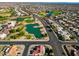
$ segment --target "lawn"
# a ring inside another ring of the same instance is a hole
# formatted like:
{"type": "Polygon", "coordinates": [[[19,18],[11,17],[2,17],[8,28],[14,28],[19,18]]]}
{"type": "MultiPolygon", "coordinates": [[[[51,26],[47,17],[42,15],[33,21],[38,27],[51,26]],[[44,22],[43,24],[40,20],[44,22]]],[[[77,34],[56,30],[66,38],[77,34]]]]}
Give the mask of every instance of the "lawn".
{"type": "Polygon", "coordinates": [[[27,23],[31,23],[34,22],[34,19],[30,18],[32,17],[27,17],[24,19],[27,23]]]}
{"type": "Polygon", "coordinates": [[[7,9],[2,9],[0,12],[0,16],[6,17],[10,17],[12,13],[12,9],[5,8],[7,9]]]}
{"type": "Polygon", "coordinates": [[[63,13],[62,11],[54,10],[51,12],[53,13],[51,14],[56,16],[63,13]]]}
{"type": "Polygon", "coordinates": [[[4,46],[0,46],[0,52],[3,50],[4,46]]]}
{"type": "Polygon", "coordinates": [[[20,17],[16,19],[18,22],[25,20],[23,19],[25,18],[20,18],[20,17]]]}
{"type": "Polygon", "coordinates": [[[11,13],[3,13],[1,14],[0,15],[0,16],[4,16],[7,17],[11,16],[11,13]]]}
{"type": "Polygon", "coordinates": [[[41,12],[40,11],[39,16],[44,17],[47,15],[47,16],[51,16],[52,15],[56,16],[63,13],[62,11],[54,10],[52,11],[48,11],[46,15],[46,12],[41,12]]]}
{"type": "Polygon", "coordinates": [[[8,18],[6,17],[0,16],[0,21],[6,20],[8,18]]]}
{"type": "Polygon", "coordinates": [[[22,18],[20,17],[16,19],[18,22],[24,21],[28,23],[31,23],[35,20],[30,17],[22,18]]]}
{"type": "Polygon", "coordinates": [[[39,16],[44,17],[46,16],[46,13],[45,12],[41,12],[40,11],[39,16]]]}
{"type": "Polygon", "coordinates": [[[12,15],[13,15],[13,8],[12,10],[10,9],[1,9],[0,12],[0,21],[6,20],[6,19],[12,15]]]}

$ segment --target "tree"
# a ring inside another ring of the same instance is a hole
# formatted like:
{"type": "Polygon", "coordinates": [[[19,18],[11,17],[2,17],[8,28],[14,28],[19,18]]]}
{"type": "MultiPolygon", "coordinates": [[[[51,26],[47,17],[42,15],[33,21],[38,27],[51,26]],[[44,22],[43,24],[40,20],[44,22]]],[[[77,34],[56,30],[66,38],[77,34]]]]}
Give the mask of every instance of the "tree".
{"type": "Polygon", "coordinates": [[[28,39],[31,39],[32,36],[30,35],[26,35],[27,40],[28,39]]]}
{"type": "Polygon", "coordinates": [[[47,37],[47,33],[46,33],[42,35],[44,36],[42,37],[47,37]]]}
{"type": "Polygon", "coordinates": [[[71,40],[72,39],[76,38],[74,36],[70,36],[71,40]]]}
{"type": "Polygon", "coordinates": [[[50,56],[52,56],[53,50],[53,49],[46,48],[45,51],[45,55],[50,56]]]}
{"type": "Polygon", "coordinates": [[[18,32],[20,32],[22,30],[18,28],[18,29],[15,30],[18,32]]]}
{"type": "Polygon", "coordinates": [[[49,55],[49,50],[51,49],[47,48],[45,49],[45,53],[48,57],[49,55]]]}
{"type": "Polygon", "coordinates": [[[25,34],[23,31],[22,31],[17,35],[22,36],[25,34]]]}
{"type": "Polygon", "coordinates": [[[61,40],[64,40],[64,37],[62,35],[58,34],[58,38],[61,40]]]}
{"type": "Polygon", "coordinates": [[[10,32],[11,33],[15,33],[17,31],[15,29],[11,29],[10,32]]]}
{"type": "Polygon", "coordinates": [[[16,39],[16,35],[12,35],[14,36],[10,36],[11,39],[16,39]]]}
{"type": "Polygon", "coordinates": [[[74,54],[74,50],[71,50],[70,52],[71,56],[72,56],[76,55],[74,54]]]}

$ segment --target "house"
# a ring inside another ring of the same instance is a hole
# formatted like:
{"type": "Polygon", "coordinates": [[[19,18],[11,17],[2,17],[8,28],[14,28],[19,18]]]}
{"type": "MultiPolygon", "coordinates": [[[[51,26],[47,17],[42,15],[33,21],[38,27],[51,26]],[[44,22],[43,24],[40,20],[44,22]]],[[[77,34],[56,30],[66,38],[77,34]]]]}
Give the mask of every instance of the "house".
{"type": "Polygon", "coordinates": [[[8,55],[13,56],[15,56],[17,53],[17,46],[15,45],[13,45],[10,50],[9,49],[8,55]]]}
{"type": "Polygon", "coordinates": [[[32,55],[35,56],[44,55],[45,51],[45,47],[42,45],[39,46],[38,47],[37,45],[36,50],[33,51],[32,55]]]}
{"type": "Polygon", "coordinates": [[[7,35],[8,34],[2,33],[0,35],[1,40],[2,39],[4,39],[7,35]]]}
{"type": "Polygon", "coordinates": [[[10,21],[8,24],[8,28],[13,27],[16,25],[16,21],[10,21]]]}

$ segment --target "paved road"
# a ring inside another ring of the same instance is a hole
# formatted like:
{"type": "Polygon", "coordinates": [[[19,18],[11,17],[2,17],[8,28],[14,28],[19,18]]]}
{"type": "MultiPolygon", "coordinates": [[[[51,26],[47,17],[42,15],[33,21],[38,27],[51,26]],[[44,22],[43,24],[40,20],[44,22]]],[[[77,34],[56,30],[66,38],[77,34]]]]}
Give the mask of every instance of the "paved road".
{"type": "MultiPolygon", "coordinates": [[[[71,35],[75,36],[75,39],[78,40],[79,40],[79,39],[73,31],[71,31],[67,28],[64,30],[67,30],[71,35]]],[[[65,26],[60,23],[61,22],[56,21],[55,20],[56,23],[63,27],[65,26]]]]}
{"type": "MultiPolygon", "coordinates": [[[[51,32],[50,33],[47,29],[47,27],[46,30],[49,36],[49,40],[50,39],[48,43],[53,46],[54,46],[56,50],[55,51],[56,55],[61,56],[62,55],[62,51],[61,44],[58,39],[55,35],[53,31],[51,32]]],[[[40,20],[44,26],[45,27],[47,26],[47,22],[43,19],[41,19],[37,16],[40,20]]],[[[51,28],[50,24],[49,25],[51,28]]]]}
{"type": "MultiPolygon", "coordinates": [[[[24,44],[25,45],[25,49],[23,55],[24,56],[26,56],[28,51],[28,47],[33,44],[48,44],[55,48],[54,52],[56,56],[62,56],[62,51],[63,53],[62,47],[61,49],[62,44],[77,44],[79,43],[71,42],[60,42],[55,35],[53,31],[51,32],[48,31],[46,27],[47,34],[48,32],[49,38],[50,40],[47,42],[33,42],[21,41],[13,42],[7,41],[9,42],[5,42],[1,41],[3,42],[0,41],[0,44],[24,44]]],[[[47,25],[47,24],[45,20],[42,19],[40,20],[44,26],[45,28],[47,25]]],[[[41,19],[39,17],[36,18],[41,19]]],[[[49,23],[49,25],[50,25],[50,24],[49,23]]]]}
{"type": "MultiPolygon", "coordinates": [[[[25,49],[23,55],[24,56],[26,56],[28,51],[28,47],[33,44],[48,44],[55,48],[54,52],[56,56],[62,56],[62,51],[63,53],[62,47],[61,49],[62,44],[79,44],[79,43],[73,42],[60,42],[56,36],[54,32],[55,31],[49,32],[47,29],[47,27],[46,29],[47,33],[48,33],[49,37],[50,40],[47,42],[42,41],[44,42],[33,42],[23,41],[11,42],[10,41],[6,42],[0,41],[0,44],[24,44],[25,45],[25,49]]],[[[41,17],[35,16],[36,17],[41,21],[45,28],[47,25],[47,22],[45,20],[41,19],[39,18],[41,17]]],[[[51,24],[48,25],[51,27],[51,24]]]]}
{"type": "Polygon", "coordinates": [[[62,55],[62,51],[61,44],[56,36],[55,35],[53,30],[52,32],[48,32],[49,37],[50,39],[49,44],[50,42],[52,46],[53,45],[56,49],[55,53],[56,51],[57,53],[56,54],[60,56],[62,55]]]}
{"type": "MultiPolygon", "coordinates": [[[[55,49],[55,52],[54,50],[55,55],[60,55],[61,57],[61,51],[58,50],[61,50],[61,46],[59,42],[53,32],[54,31],[51,32],[47,31],[48,34],[50,39],[48,42],[31,42],[23,41],[11,42],[10,41],[6,42],[0,41],[0,44],[24,44],[26,46],[23,54],[24,56],[27,55],[28,49],[29,46],[33,44],[48,44],[52,46],[53,47],[54,45],[55,49]]],[[[43,21],[41,21],[45,27],[47,24],[43,21]]],[[[39,20],[39,17],[38,18],[39,20]]],[[[46,28],[46,30],[47,30],[47,29],[46,28]]]]}

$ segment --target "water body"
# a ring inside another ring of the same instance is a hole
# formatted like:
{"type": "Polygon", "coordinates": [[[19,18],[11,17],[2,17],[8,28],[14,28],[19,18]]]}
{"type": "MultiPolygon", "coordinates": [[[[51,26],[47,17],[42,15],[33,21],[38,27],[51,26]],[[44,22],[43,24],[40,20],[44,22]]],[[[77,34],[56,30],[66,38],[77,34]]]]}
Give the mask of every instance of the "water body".
{"type": "Polygon", "coordinates": [[[39,25],[40,24],[27,24],[26,27],[26,31],[31,34],[34,34],[35,37],[40,39],[41,38],[43,37],[40,30],[39,25]]]}

